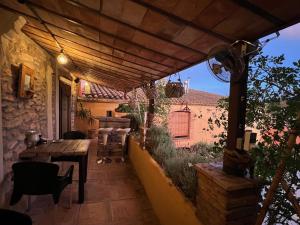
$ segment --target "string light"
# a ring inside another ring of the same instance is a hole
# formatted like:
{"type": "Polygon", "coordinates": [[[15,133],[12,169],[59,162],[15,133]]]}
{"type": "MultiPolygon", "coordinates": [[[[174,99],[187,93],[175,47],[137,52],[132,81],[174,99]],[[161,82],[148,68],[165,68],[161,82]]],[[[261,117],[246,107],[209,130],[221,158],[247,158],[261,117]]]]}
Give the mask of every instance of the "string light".
{"type": "Polygon", "coordinates": [[[61,52],[57,57],[57,59],[58,63],[64,65],[68,63],[68,59],[66,55],[64,53],[62,49],[61,52]]]}

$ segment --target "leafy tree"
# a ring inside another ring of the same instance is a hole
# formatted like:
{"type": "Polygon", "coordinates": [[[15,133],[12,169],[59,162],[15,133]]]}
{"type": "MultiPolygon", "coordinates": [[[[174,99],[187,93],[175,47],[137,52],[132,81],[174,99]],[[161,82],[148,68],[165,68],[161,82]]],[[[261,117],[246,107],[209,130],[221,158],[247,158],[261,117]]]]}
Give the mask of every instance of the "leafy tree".
{"type": "MultiPolygon", "coordinates": [[[[286,148],[290,129],[296,126],[295,121],[297,113],[300,109],[300,59],[289,66],[284,65],[285,60],[284,55],[276,56],[269,56],[259,55],[252,59],[250,64],[248,82],[246,122],[246,126],[255,128],[259,130],[260,136],[256,147],[250,151],[256,163],[255,168],[255,175],[267,182],[262,193],[266,193],[269,184],[272,180],[279,162],[283,155],[286,148]]],[[[300,224],[299,218],[295,215],[295,211],[286,197],[286,192],[279,187],[274,197],[272,205],[270,206],[266,220],[266,224],[289,224],[293,221],[300,224]]],[[[300,144],[298,143],[294,148],[291,155],[287,160],[287,167],[284,177],[290,185],[291,190],[295,191],[300,189],[300,144]]],[[[219,141],[215,143],[215,149],[220,151],[225,147],[226,141],[228,99],[220,99],[218,106],[221,112],[220,116],[211,117],[208,122],[210,129],[214,129],[215,126],[224,128],[224,132],[218,135],[219,141]]]]}

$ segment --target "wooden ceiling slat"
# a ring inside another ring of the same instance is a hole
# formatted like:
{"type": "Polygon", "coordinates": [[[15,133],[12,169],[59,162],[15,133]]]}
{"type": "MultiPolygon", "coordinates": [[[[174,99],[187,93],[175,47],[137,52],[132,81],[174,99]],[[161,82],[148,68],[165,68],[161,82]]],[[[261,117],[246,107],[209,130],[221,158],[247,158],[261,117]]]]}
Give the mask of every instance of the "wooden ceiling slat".
{"type": "MultiPolygon", "coordinates": [[[[207,29],[212,29],[227,18],[239,8],[234,2],[230,1],[218,0],[214,0],[204,9],[202,10],[200,14],[193,19],[193,22],[199,24],[199,25],[204,27],[207,29]]],[[[205,35],[212,38],[217,39],[217,38],[207,35],[205,35]]]]}
{"type": "Polygon", "coordinates": [[[48,1],[28,0],[25,6],[16,1],[1,0],[0,7],[10,11],[17,12],[25,16],[28,22],[24,29],[32,33],[30,37],[39,45],[55,57],[63,47],[71,62],[65,68],[81,76],[89,72],[87,76],[99,79],[101,74],[103,82],[110,85],[128,89],[150,79],[158,79],[174,72],[174,68],[181,70],[206,60],[206,55],[214,46],[231,43],[236,40],[241,39],[253,41],[280,29],[300,22],[300,0],[271,1],[267,0],[249,0],[245,3],[237,0],[119,0],[56,0],[48,1]]]}
{"type": "Polygon", "coordinates": [[[288,27],[294,24],[299,23],[300,19],[299,10],[300,8],[300,1],[298,0],[284,0],[286,1],[276,0],[272,1],[266,0],[250,0],[248,1],[264,10],[275,16],[285,22],[284,24],[280,26],[276,26],[271,30],[267,30],[260,36],[264,36],[271,33],[288,27]],[[298,11],[294,10],[294,9],[298,9],[298,11]],[[280,4],[280,7],[277,6],[280,4]]]}
{"type": "Polygon", "coordinates": [[[257,37],[259,33],[261,33],[266,29],[271,29],[275,26],[273,24],[265,20],[243,8],[239,8],[238,10],[225,20],[218,24],[213,30],[223,33],[224,35],[233,37],[237,40],[238,40],[244,39],[252,41],[257,39],[254,38],[257,37]]]}
{"type": "Polygon", "coordinates": [[[278,18],[267,11],[248,1],[234,0],[232,1],[239,6],[244,8],[266,20],[274,24],[274,25],[281,26],[284,24],[284,21],[278,18]]]}
{"type": "Polygon", "coordinates": [[[123,91],[130,90],[134,87],[130,86],[129,86],[122,84],[124,85],[118,85],[115,83],[108,82],[100,80],[99,77],[92,75],[83,75],[79,72],[77,71],[73,71],[74,76],[92,83],[99,84],[110,88],[114,88],[114,89],[123,91]]]}
{"type": "MultiPolygon", "coordinates": [[[[73,54],[77,55],[86,59],[95,60],[95,62],[99,62],[99,60],[101,60],[100,63],[103,65],[111,67],[115,69],[120,70],[124,73],[127,73],[132,75],[133,76],[139,76],[135,74],[140,74],[140,76],[144,76],[149,77],[153,79],[158,78],[157,76],[146,74],[148,73],[144,73],[141,71],[142,73],[135,73],[137,72],[136,69],[132,69],[132,70],[121,68],[122,64],[117,64],[105,62],[101,61],[104,60],[102,59],[97,56],[87,53],[83,52],[85,51],[80,50],[61,44],[68,53],[68,55],[73,55],[73,54]]],[[[37,42],[41,43],[45,43],[54,47],[55,47],[55,45],[54,41],[42,38],[43,37],[39,37],[36,35],[28,33],[30,32],[24,31],[25,32],[33,39],[37,42]]]]}
{"type": "Polygon", "coordinates": [[[141,82],[143,81],[143,77],[133,77],[129,75],[124,74],[120,72],[115,71],[111,71],[106,68],[101,66],[102,65],[97,65],[93,64],[90,62],[86,62],[85,60],[78,58],[74,58],[74,61],[84,67],[90,68],[94,70],[96,70],[103,73],[108,73],[113,76],[120,77],[122,79],[132,79],[136,81],[137,82],[141,82]]]}
{"type": "MultiPolygon", "coordinates": [[[[104,52],[94,49],[88,46],[77,43],[63,37],[56,35],[55,35],[58,41],[61,43],[61,41],[71,44],[73,46],[68,45],[68,47],[71,47],[76,49],[79,50],[79,48],[83,48],[88,50],[89,51],[95,52],[99,54],[107,60],[112,62],[114,58],[116,58],[124,61],[123,65],[125,65],[127,62],[129,67],[133,65],[134,67],[135,68],[141,71],[151,73],[149,74],[155,75],[159,73],[165,73],[166,76],[168,74],[164,72],[164,71],[153,68],[129,61],[121,57],[112,54],[108,54],[104,52]]],[[[25,25],[23,29],[26,33],[32,34],[46,38],[50,39],[53,37],[52,36],[45,32],[32,27],[29,25],[25,25]]]]}
{"type": "MultiPolygon", "coordinates": [[[[141,61],[141,60],[145,63],[151,63],[152,68],[153,67],[155,67],[159,66],[164,67],[164,69],[170,68],[171,65],[162,64],[161,62],[156,60],[156,61],[151,59],[150,57],[147,58],[140,55],[135,54],[131,51],[126,51],[126,49],[122,49],[112,45],[109,45],[100,41],[101,42],[96,42],[96,41],[87,37],[83,36],[80,34],[74,32],[55,25],[54,24],[46,23],[49,27],[52,32],[57,36],[64,36],[68,35],[68,39],[70,40],[70,35],[82,38],[84,40],[85,40],[90,43],[92,42],[94,47],[96,45],[102,48],[102,46],[107,48],[111,48],[113,52],[114,51],[116,50],[128,55],[132,56],[132,57],[141,61]],[[66,34],[63,35],[58,35],[56,31],[58,29],[66,34]]],[[[78,41],[74,40],[76,38],[73,38],[72,41],[77,42],[75,43],[79,43],[82,41],[76,40],[78,41]]]]}
{"type": "Polygon", "coordinates": [[[137,0],[130,0],[132,1],[158,13],[172,19],[173,20],[177,21],[180,23],[184,24],[189,27],[191,27],[200,31],[208,34],[223,41],[224,42],[229,43],[233,42],[233,40],[218,33],[212,31],[212,30],[202,27],[197,24],[196,24],[191,21],[186,20],[176,15],[163,10],[160,8],[156,7],[150,3],[147,3],[143,1],[137,0]]]}
{"type": "MultiPolygon", "coordinates": [[[[98,71],[96,71],[92,69],[83,67],[84,66],[80,65],[78,66],[87,74],[91,73],[91,74],[95,75],[100,78],[106,80],[112,79],[115,83],[117,80],[117,82],[124,84],[124,82],[128,83],[128,80],[121,78],[117,77],[107,73],[102,73],[98,71]],[[121,83],[120,82],[121,80],[121,83]]],[[[134,80],[129,80],[131,83],[135,83],[136,85],[141,84],[141,82],[137,82],[134,80]]],[[[78,63],[77,61],[76,63],[78,63]]]]}
{"type": "MultiPolygon", "coordinates": [[[[68,16],[45,7],[41,5],[34,2],[30,2],[26,3],[29,4],[37,9],[38,12],[41,13],[41,11],[47,12],[50,16],[51,14],[51,19],[47,18],[46,22],[48,22],[54,19],[55,18],[60,18],[76,24],[85,28],[88,28],[95,31],[108,36],[112,37],[113,39],[122,41],[128,43],[128,44],[133,46],[137,46],[140,48],[148,50],[160,55],[171,58],[177,61],[183,62],[187,64],[191,63],[189,62],[188,62],[178,57],[175,57],[171,55],[166,54],[160,51],[152,49],[153,48],[146,47],[142,45],[126,39],[112,34],[100,29],[93,25],[89,24],[86,23],[76,18],[68,16]]],[[[44,20],[43,16],[46,16],[46,14],[43,14],[42,18],[44,20]]]]}
{"type": "MultiPolygon", "coordinates": [[[[74,5],[84,10],[88,10],[89,12],[100,16],[119,24],[119,30],[120,28],[120,24],[122,28],[128,32],[131,29],[132,32],[138,31],[144,34],[149,36],[153,39],[155,39],[166,42],[162,44],[171,44],[175,46],[178,46],[184,49],[203,55],[205,55],[206,54],[198,50],[182,44],[178,42],[174,42],[171,38],[167,38],[166,39],[164,35],[158,35],[152,32],[150,32],[144,29],[139,28],[138,26],[134,26],[129,23],[124,22],[119,19],[116,18],[118,17],[112,17],[97,10],[95,10],[85,5],[75,1],[71,0],[67,0],[66,2],[69,2],[74,5]]],[[[148,11],[146,7],[145,12],[148,11]]],[[[126,7],[124,7],[124,10],[126,10],[126,7]]],[[[101,22],[102,18],[100,18],[101,22]]],[[[138,22],[137,25],[139,24],[138,22]]]]}
{"type": "MultiPolygon", "coordinates": [[[[178,67],[184,66],[188,64],[187,62],[178,62],[177,60],[171,59],[165,60],[165,62],[169,62],[168,64],[164,64],[162,61],[165,59],[161,55],[145,49],[138,50],[137,46],[134,47],[129,45],[124,45],[129,47],[127,48],[123,48],[122,45],[114,44],[117,43],[121,42],[120,40],[116,40],[113,44],[108,45],[107,43],[103,42],[98,43],[94,40],[88,37],[82,35],[77,32],[72,31],[62,27],[50,22],[46,22],[44,21],[45,24],[49,27],[49,26],[54,27],[61,30],[67,34],[71,34],[75,37],[85,39],[91,42],[113,48],[119,51],[123,51],[124,53],[128,54],[128,57],[135,57],[139,60],[146,60],[148,64],[149,63],[160,64],[158,65],[169,67],[171,66],[173,71],[174,64],[176,64],[180,66],[178,67]]],[[[38,20],[34,17],[17,10],[13,8],[10,8],[0,3],[0,7],[6,10],[26,16],[30,21],[36,21],[38,20]]],[[[104,35],[102,34],[102,39],[104,35]]]]}
{"type": "Polygon", "coordinates": [[[80,66],[83,71],[87,74],[92,74],[100,78],[101,79],[107,80],[112,79],[113,82],[119,82],[121,84],[127,84],[128,87],[128,85],[131,86],[137,86],[142,84],[142,82],[138,82],[131,80],[120,79],[117,77],[107,73],[103,73],[98,71],[86,69],[85,67],[81,66],[80,66]],[[130,85],[129,85],[129,81],[130,81],[130,85]]]}
{"type": "MultiPolygon", "coordinates": [[[[148,72],[145,68],[141,67],[137,68],[135,67],[131,67],[130,63],[129,65],[124,64],[124,62],[119,62],[113,61],[110,59],[105,58],[98,54],[100,53],[95,50],[91,49],[87,49],[89,50],[88,52],[86,47],[79,46],[79,47],[74,44],[70,45],[71,44],[65,44],[69,42],[66,40],[62,41],[62,39],[61,38],[57,38],[60,44],[65,50],[70,49],[84,53],[91,56],[96,57],[106,62],[111,65],[112,64],[117,67],[122,66],[127,68],[136,70],[142,73],[146,76],[157,79],[160,77],[156,76],[161,72],[153,73],[148,70],[148,72]],[[145,70],[140,70],[143,69],[145,70]]],[[[32,33],[32,32],[25,29],[24,28],[24,33],[33,38],[34,40],[42,38],[46,38],[41,36],[40,36],[37,34],[32,33]]]]}
{"type": "MultiPolygon", "coordinates": [[[[90,67],[92,66],[96,67],[106,73],[112,73],[116,74],[116,78],[117,77],[123,78],[121,77],[130,78],[134,78],[135,80],[139,80],[143,81],[144,79],[141,77],[139,78],[135,76],[133,76],[117,71],[110,70],[110,68],[104,67],[102,66],[104,65],[94,64],[93,61],[86,58],[83,59],[77,55],[72,53],[67,56],[71,57],[73,62],[77,63],[78,61],[86,64],[90,66],[90,67]]],[[[57,54],[60,52],[59,48],[52,45],[50,45],[46,43],[36,42],[44,48],[48,49],[49,50],[53,53],[57,54]]]]}

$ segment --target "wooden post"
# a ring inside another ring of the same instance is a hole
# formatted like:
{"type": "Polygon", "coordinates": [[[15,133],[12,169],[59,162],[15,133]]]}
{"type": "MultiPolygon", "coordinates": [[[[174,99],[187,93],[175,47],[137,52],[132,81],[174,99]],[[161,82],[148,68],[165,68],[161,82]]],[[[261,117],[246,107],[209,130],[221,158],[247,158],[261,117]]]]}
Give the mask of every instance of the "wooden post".
{"type": "Polygon", "coordinates": [[[250,160],[246,152],[242,150],[242,141],[244,137],[245,125],[246,110],[247,96],[247,90],[248,68],[249,58],[245,56],[245,68],[242,74],[237,74],[235,77],[234,74],[230,82],[229,110],[228,117],[228,125],[227,142],[227,146],[223,158],[223,170],[229,174],[233,174],[243,176],[245,164],[250,160]],[[239,162],[241,156],[243,162],[239,162]],[[238,76],[241,79],[236,79],[238,76]]]}
{"type": "MultiPolygon", "coordinates": [[[[148,112],[147,117],[147,128],[150,128],[153,122],[154,116],[154,106],[155,102],[154,95],[151,95],[151,98],[149,100],[148,112]]],[[[150,88],[152,91],[155,87],[155,81],[152,80],[150,83],[150,88]]]]}

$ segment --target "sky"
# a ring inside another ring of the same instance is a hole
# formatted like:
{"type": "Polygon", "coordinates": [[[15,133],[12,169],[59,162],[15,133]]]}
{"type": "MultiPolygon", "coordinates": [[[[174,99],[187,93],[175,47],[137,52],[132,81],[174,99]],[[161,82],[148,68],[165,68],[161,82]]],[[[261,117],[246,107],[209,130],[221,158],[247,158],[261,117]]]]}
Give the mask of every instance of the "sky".
{"type": "MultiPolygon", "coordinates": [[[[266,55],[276,56],[284,54],[286,59],[286,65],[291,65],[293,61],[300,59],[300,23],[280,31],[280,35],[278,39],[275,39],[269,42],[263,49],[263,54],[266,55]]],[[[202,63],[180,72],[181,79],[184,80],[190,78],[190,88],[209,92],[219,94],[225,96],[229,95],[229,84],[218,81],[210,72],[207,67],[206,62],[202,63]]],[[[263,40],[270,36],[260,39],[263,40]]],[[[272,34],[271,37],[276,35],[272,34]]]]}

